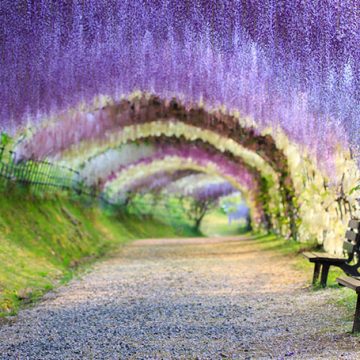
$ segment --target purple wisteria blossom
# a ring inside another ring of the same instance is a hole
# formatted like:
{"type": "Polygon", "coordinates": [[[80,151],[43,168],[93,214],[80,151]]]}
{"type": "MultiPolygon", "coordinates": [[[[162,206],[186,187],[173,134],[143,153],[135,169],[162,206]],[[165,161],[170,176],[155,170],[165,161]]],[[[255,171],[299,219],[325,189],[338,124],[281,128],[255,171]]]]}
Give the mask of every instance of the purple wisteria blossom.
{"type": "Polygon", "coordinates": [[[353,0],[292,1],[282,0],[233,0],[229,1],[203,0],[185,1],[173,0],[161,1],[115,0],[61,1],[2,0],[0,4],[0,122],[1,128],[7,131],[16,131],[21,125],[39,123],[43,116],[50,113],[56,114],[81,102],[90,103],[97,95],[107,95],[114,98],[139,90],[153,93],[164,98],[181,97],[186,104],[202,100],[208,108],[224,104],[229,109],[236,108],[245,116],[250,116],[262,127],[282,128],[294,142],[301,144],[323,163],[331,157],[337,145],[351,146],[354,152],[358,152],[360,140],[360,15],[358,2],[353,0]]]}
{"type": "Polygon", "coordinates": [[[173,172],[163,172],[165,171],[155,173],[148,176],[145,176],[132,182],[132,183],[121,189],[121,192],[136,193],[142,194],[151,193],[158,193],[171,184],[176,181],[183,178],[198,173],[193,170],[178,170],[173,172]]]}
{"type": "MultiPolygon", "coordinates": [[[[147,165],[151,166],[151,163],[158,160],[162,160],[171,157],[177,157],[186,160],[191,160],[196,164],[205,168],[212,164],[215,164],[218,170],[221,171],[221,175],[231,177],[240,185],[247,189],[256,191],[258,187],[257,181],[249,170],[235,162],[230,161],[220,154],[214,154],[195,146],[179,146],[175,147],[170,145],[166,146],[167,145],[158,147],[158,151],[151,155],[140,160],[133,162],[130,166],[139,165],[147,165]]],[[[125,171],[130,167],[126,166],[122,166],[114,172],[104,183],[105,188],[111,184],[121,172],[125,171]]]]}
{"type": "Polygon", "coordinates": [[[226,182],[221,183],[207,184],[203,186],[196,188],[191,189],[191,191],[185,191],[185,195],[189,196],[199,201],[204,201],[210,199],[215,201],[225,196],[226,196],[239,191],[233,187],[230,183],[226,182]]]}

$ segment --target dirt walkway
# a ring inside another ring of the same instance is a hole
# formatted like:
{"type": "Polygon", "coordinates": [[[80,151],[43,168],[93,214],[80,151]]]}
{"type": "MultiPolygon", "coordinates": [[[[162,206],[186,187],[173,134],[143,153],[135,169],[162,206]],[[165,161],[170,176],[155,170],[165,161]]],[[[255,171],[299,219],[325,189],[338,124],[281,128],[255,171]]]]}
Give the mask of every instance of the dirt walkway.
{"type": "Polygon", "coordinates": [[[141,240],[125,247],[114,257],[98,264],[92,272],[51,294],[34,308],[23,311],[11,323],[0,327],[0,359],[223,359],[280,359],[285,358],[308,359],[360,359],[359,339],[346,334],[352,323],[342,321],[343,313],[332,304],[338,290],[329,290],[313,292],[304,287],[310,279],[301,272],[296,271],[287,258],[269,251],[261,251],[254,241],[244,238],[210,239],[183,240],[141,240]]]}

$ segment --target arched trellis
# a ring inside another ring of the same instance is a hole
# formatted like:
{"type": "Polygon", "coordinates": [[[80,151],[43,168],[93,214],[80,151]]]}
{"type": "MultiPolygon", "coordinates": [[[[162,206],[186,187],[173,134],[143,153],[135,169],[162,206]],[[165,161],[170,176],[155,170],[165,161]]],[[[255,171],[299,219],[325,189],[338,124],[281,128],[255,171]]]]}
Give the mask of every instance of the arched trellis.
{"type": "Polygon", "coordinates": [[[204,173],[220,177],[229,182],[232,186],[240,191],[243,195],[250,209],[252,219],[257,228],[261,226],[262,214],[262,209],[257,206],[255,199],[254,189],[249,189],[241,184],[232,176],[225,173],[214,163],[200,164],[193,160],[174,156],[165,156],[160,159],[155,159],[150,163],[145,161],[126,167],[119,172],[116,177],[104,184],[103,192],[111,197],[116,197],[117,193],[128,184],[138,179],[146,176],[150,176],[159,172],[183,170],[190,170],[204,173]]]}
{"type": "MultiPolygon", "coordinates": [[[[222,151],[209,143],[199,140],[188,141],[184,135],[180,137],[160,135],[161,136],[140,137],[136,137],[136,140],[140,145],[145,144],[149,145],[154,144],[158,146],[165,146],[170,145],[185,148],[196,148],[205,150],[207,155],[222,162],[229,162],[240,168],[246,168],[247,172],[250,172],[257,181],[260,189],[258,193],[257,203],[262,204],[264,217],[263,220],[265,227],[270,231],[276,223],[275,228],[279,229],[283,227],[278,224],[282,223],[282,216],[280,200],[278,196],[278,191],[272,184],[272,188],[269,183],[271,180],[265,177],[254,167],[243,161],[242,157],[236,156],[231,152],[221,147],[222,151]]],[[[88,172],[88,168],[92,166],[93,161],[99,159],[101,167],[106,159],[103,155],[114,151],[106,147],[107,151],[99,151],[99,147],[96,147],[98,153],[90,158],[91,161],[85,160],[79,168],[85,171],[79,170],[84,178],[88,172]]],[[[93,184],[97,183],[97,178],[101,178],[101,171],[96,171],[97,175],[93,180],[93,184]]],[[[133,154],[137,152],[132,146],[131,151],[133,154]]],[[[284,233],[288,234],[288,229],[284,228],[284,233]]],[[[129,139],[127,144],[134,144],[129,139]]],[[[152,131],[151,134],[156,134],[158,131],[152,131]]],[[[103,177],[109,172],[106,170],[103,177]]],[[[153,150],[150,145],[149,152],[153,150]]],[[[116,169],[111,168],[113,172],[116,169]]],[[[195,132],[187,132],[192,134],[195,132]]],[[[121,166],[125,165],[122,162],[121,166]]],[[[128,161],[128,164],[132,161],[128,161]]],[[[119,155],[118,157],[123,157],[119,155]]]]}
{"type": "MultiPolygon", "coordinates": [[[[220,151],[214,146],[204,142],[201,140],[188,141],[185,137],[175,137],[177,136],[167,137],[163,135],[159,136],[154,136],[137,139],[137,142],[156,145],[164,150],[171,144],[172,147],[185,148],[194,148],[201,149],[206,152],[208,156],[212,157],[218,161],[231,163],[234,166],[245,169],[249,173],[256,179],[259,190],[257,194],[257,203],[262,205],[264,218],[263,219],[264,225],[268,230],[272,229],[275,223],[277,224],[277,228],[280,228],[279,223],[281,223],[281,208],[277,191],[271,191],[272,189],[266,177],[263,177],[261,173],[255,168],[247,163],[244,162],[242,158],[234,155],[234,154],[227,150],[220,151]]],[[[86,171],[88,162],[86,162],[84,170],[85,168],[86,171]]],[[[96,155],[93,159],[93,161],[97,159],[96,155]]],[[[105,153],[100,153],[100,155],[105,153]]]]}
{"type": "Polygon", "coordinates": [[[154,121],[143,125],[126,126],[116,132],[112,132],[106,139],[96,140],[81,143],[71,147],[60,154],[60,159],[73,166],[78,167],[89,158],[105,151],[109,148],[114,148],[132,141],[140,141],[147,138],[164,136],[167,137],[182,137],[188,141],[193,141],[200,140],[213,146],[222,152],[227,151],[238,157],[255,168],[264,175],[272,179],[273,183],[279,186],[278,176],[275,170],[255,152],[250,151],[234,141],[225,137],[219,135],[214,132],[197,128],[197,127],[185,124],[179,121],[170,121],[168,122],[154,121]]]}
{"type": "MultiPolygon", "coordinates": [[[[189,169],[184,170],[168,171],[160,171],[150,175],[145,174],[144,177],[132,182],[126,189],[121,189],[121,191],[126,193],[126,196],[139,193],[143,194],[150,192],[160,193],[168,186],[175,183],[180,180],[188,179],[195,175],[204,175],[204,173],[202,172],[189,169]]],[[[126,203],[129,199],[126,197],[124,202],[126,203]]]]}
{"type": "MultiPolygon", "coordinates": [[[[197,229],[210,206],[210,208],[221,199],[230,196],[238,196],[240,192],[224,179],[217,176],[203,173],[199,171],[189,170],[177,170],[175,171],[162,171],[147,175],[128,185],[130,187],[122,188],[116,203],[129,207],[130,212],[135,211],[135,213],[151,214],[155,215],[160,209],[160,218],[169,218],[171,223],[172,215],[179,219],[194,221],[197,229]],[[187,214],[186,208],[190,204],[195,205],[189,208],[201,211],[194,217],[194,213],[187,214]],[[171,203],[174,205],[174,199],[177,206],[174,208],[171,203]],[[195,200],[194,202],[189,199],[195,200]]],[[[247,213],[245,209],[242,217],[246,217],[247,213]]]]}
{"type": "Polygon", "coordinates": [[[206,195],[206,191],[209,191],[209,195],[213,198],[218,195],[219,197],[228,195],[237,190],[229,183],[222,178],[217,176],[204,173],[200,171],[190,169],[178,170],[172,170],[162,171],[149,174],[144,174],[144,176],[128,184],[119,191],[119,197],[111,200],[120,205],[128,206],[137,195],[143,196],[149,194],[154,196],[155,201],[164,196],[188,196],[192,194],[198,194],[206,195]]]}
{"type": "MultiPolygon", "coordinates": [[[[143,137],[142,130],[148,129],[147,137],[158,133],[160,128],[165,129],[163,134],[170,135],[170,133],[186,136],[191,139],[198,137],[213,144],[220,140],[239,153],[248,161],[252,161],[258,169],[272,174],[273,181],[278,184],[277,189],[281,197],[285,216],[289,219],[291,236],[296,238],[296,219],[297,213],[294,198],[295,194],[286,158],[282,151],[277,148],[275,142],[271,136],[258,134],[254,128],[242,126],[237,118],[231,115],[218,112],[208,112],[203,107],[194,106],[187,108],[176,100],[166,101],[154,96],[140,96],[131,100],[125,99],[104,107],[93,114],[88,114],[83,118],[78,114],[71,121],[66,118],[61,121],[62,125],[58,128],[57,123],[43,127],[32,136],[32,138],[22,143],[18,148],[20,154],[31,154],[36,157],[47,155],[56,155],[65,151],[65,156],[71,152],[65,150],[73,148],[81,152],[81,143],[92,142],[106,146],[113,142],[121,142],[121,137],[128,132],[136,131],[139,138],[143,137]],[[40,152],[36,150],[36,143],[45,144],[40,152]],[[183,129],[183,133],[179,134],[179,129],[183,129]],[[71,124],[71,131],[66,127],[71,124]],[[197,128],[196,132],[190,131],[197,128]],[[46,143],[52,144],[46,147],[46,143]]],[[[219,145],[221,149],[225,145],[219,145]]]]}
{"type": "MultiPolygon", "coordinates": [[[[177,122],[170,122],[166,123],[157,121],[141,125],[127,126],[117,133],[113,133],[110,140],[105,142],[99,141],[97,142],[85,143],[62,154],[63,158],[67,163],[72,162],[74,166],[81,168],[87,162],[88,158],[95,158],[109,149],[133,142],[148,144],[162,142],[162,143],[195,144],[200,147],[205,148],[212,151],[214,155],[219,152],[226,158],[232,161],[236,161],[240,166],[249,168],[250,170],[259,174],[259,180],[262,188],[260,201],[264,203],[264,208],[271,208],[268,203],[276,204],[278,214],[276,222],[279,222],[282,214],[282,210],[285,206],[285,204],[280,205],[281,198],[279,195],[280,186],[278,180],[278,176],[272,168],[258,155],[244,148],[232,140],[227,139],[212,132],[207,130],[202,130],[193,126],[177,122]]],[[[271,217],[268,211],[264,211],[266,227],[271,228],[271,217]]]]}
{"type": "Polygon", "coordinates": [[[112,114],[112,118],[117,118],[118,115],[124,113],[127,115],[122,122],[123,126],[132,124],[141,124],[158,119],[165,122],[172,119],[176,119],[185,123],[199,128],[203,130],[209,130],[214,132],[243,146],[243,147],[256,153],[268,163],[279,175],[280,193],[283,199],[285,214],[289,219],[291,236],[296,238],[296,207],[294,201],[295,192],[290,174],[286,157],[282,151],[278,149],[274,140],[270,135],[264,135],[258,134],[254,128],[248,127],[243,127],[238,120],[232,115],[219,112],[208,112],[203,107],[195,106],[188,108],[175,99],[168,102],[155,96],[143,97],[131,101],[124,100],[116,106],[111,107],[112,114]]]}

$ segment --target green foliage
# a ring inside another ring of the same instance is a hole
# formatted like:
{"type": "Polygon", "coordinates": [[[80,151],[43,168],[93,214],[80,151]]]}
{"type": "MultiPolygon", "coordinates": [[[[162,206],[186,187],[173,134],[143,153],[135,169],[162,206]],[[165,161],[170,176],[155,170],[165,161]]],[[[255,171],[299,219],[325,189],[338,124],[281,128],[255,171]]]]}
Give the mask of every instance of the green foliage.
{"type": "Polygon", "coordinates": [[[233,221],[231,226],[228,221],[228,217],[220,207],[205,216],[202,222],[200,229],[203,235],[211,237],[214,236],[237,236],[246,233],[246,224],[241,222],[233,221]]]}
{"type": "Polygon", "coordinates": [[[357,294],[356,292],[350,289],[346,288],[341,288],[341,291],[339,295],[340,295],[336,302],[336,304],[346,309],[348,320],[352,320],[353,318],[354,310],[356,306],[357,294]]]}
{"type": "Polygon", "coordinates": [[[138,194],[134,196],[128,205],[126,211],[129,214],[139,216],[143,218],[152,218],[166,225],[174,228],[178,236],[190,237],[193,236],[200,236],[202,235],[199,229],[194,228],[192,221],[190,221],[187,214],[178,197],[158,197],[155,195],[149,193],[144,195],[138,194]]]}
{"type": "Polygon", "coordinates": [[[0,135],[0,146],[3,147],[7,146],[10,143],[11,139],[11,138],[7,133],[3,132],[0,135]]]}
{"type": "MultiPolygon", "coordinates": [[[[292,256],[296,256],[307,250],[312,250],[317,247],[317,243],[301,243],[292,239],[285,239],[277,235],[270,233],[272,234],[256,234],[253,238],[260,246],[264,250],[275,250],[285,255],[292,256]]],[[[299,262],[303,263],[304,262],[302,257],[299,257],[299,262]]]]}
{"type": "Polygon", "coordinates": [[[356,191],[360,190],[360,184],[356,186],[352,189],[351,188],[350,194],[354,193],[356,191]]]}

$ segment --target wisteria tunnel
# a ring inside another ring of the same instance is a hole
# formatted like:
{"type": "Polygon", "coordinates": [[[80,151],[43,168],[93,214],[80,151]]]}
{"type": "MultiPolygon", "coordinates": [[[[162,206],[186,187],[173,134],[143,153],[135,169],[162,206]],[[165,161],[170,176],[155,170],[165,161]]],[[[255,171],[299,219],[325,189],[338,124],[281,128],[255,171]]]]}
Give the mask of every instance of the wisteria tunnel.
{"type": "MultiPolygon", "coordinates": [[[[203,203],[239,195],[238,217],[245,217],[253,234],[274,234],[278,238],[301,243],[316,243],[318,248],[333,255],[343,255],[343,239],[350,219],[360,220],[360,8],[358,0],[323,1],[249,0],[214,1],[210,0],[104,0],[72,1],[38,0],[1,0],[0,5],[0,167],[1,192],[12,194],[16,183],[36,197],[43,198],[56,191],[76,199],[87,196],[100,208],[108,206],[126,213],[133,206],[148,207],[150,202],[165,201],[166,211],[171,212],[170,199],[176,198],[179,203],[191,198],[203,203]]],[[[61,214],[74,225],[79,224],[67,210],[62,209],[61,214]]],[[[10,230],[0,221],[0,231],[7,235],[10,230]]],[[[199,225],[205,215],[201,214],[195,222],[199,225]]],[[[2,281],[0,272],[0,315],[2,281]]]]}
{"type": "Polygon", "coordinates": [[[154,2],[100,1],[77,2],[3,1],[1,5],[2,65],[1,78],[2,90],[0,95],[2,130],[13,137],[11,144],[16,162],[47,160],[75,168],[88,185],[96,186],[107,195],[120,193],[122,183],[113,178],[123,178],[127,170],[135,166],[146,175],[143,166],[150,170],[155,160],[175,155],[180,168],[183,157],[205,168],[213,166],[249,194],[255,226],[303,241],[316,238],[329,251],[341,251],[341,243],[335,241],[343,231],[349,218],[358,212],[359,146],[359,88],[358,9],[352,10],[352,1],[343,1],[341,5],[326,1],[319,9],[312,3],[275,1],[247,1],[216,2],[158,1],[154,2]],[[131,144],[137,144],[130,152],[125,149],[131,144]]]}

